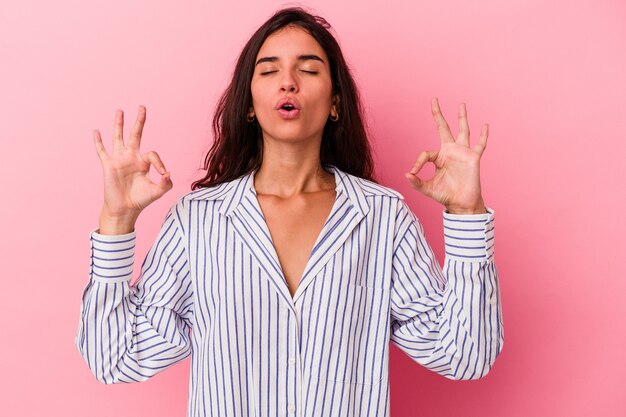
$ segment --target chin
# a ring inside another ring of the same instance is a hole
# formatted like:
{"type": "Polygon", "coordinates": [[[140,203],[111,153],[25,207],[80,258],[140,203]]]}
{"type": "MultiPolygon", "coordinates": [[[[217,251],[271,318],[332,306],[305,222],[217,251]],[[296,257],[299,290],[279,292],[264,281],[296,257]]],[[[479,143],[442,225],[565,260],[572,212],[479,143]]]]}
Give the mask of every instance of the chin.
{"type": "Polygon", "coordinates": [[[271,131],[263,131],[264,137],[268,137],[272,139],[277,141],[292,142],[299,142],[314,135],[313,133],[309,132],[305,132],[300,129],[295,125],[293,128],[275,129],[271,131]]]}
{"type": "Polygon", "coordinates": [[[271,138],[275,141],[279,142],[292,143],[296,143],[303,142],[307,136],[306,135],[296,134],[289,135],[287,134],[282,134],[280,135],[270,135],[271,138]]]}

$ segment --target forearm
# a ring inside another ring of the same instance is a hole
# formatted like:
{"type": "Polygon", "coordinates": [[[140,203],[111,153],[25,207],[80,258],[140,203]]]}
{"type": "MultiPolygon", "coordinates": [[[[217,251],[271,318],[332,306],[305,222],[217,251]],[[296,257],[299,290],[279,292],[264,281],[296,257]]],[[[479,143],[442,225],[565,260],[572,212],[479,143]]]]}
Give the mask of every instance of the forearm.
{"type": "Polygon", "coordinates": [[[451,373],[449,377],[456,379],[474,379],[482,377],[488,372],[502,348],[503,340],[502,315],[498,277],[494,257],[494,212],[490,210],[483,215],[469,216],[457,216],[444,213],[444,234],[446,258],[443,269],[446,277],[446,294],[444,306],[445,317],[454,332],[454,342],[451,346],[451,373]]]}
{"type": "Polygon", "coordinates": [[[443,375],[452,379],[477,379],[487,375],[502,348],[503,341],[502,317],[496,266],[492,261],[482,262],[462,262],[455,260],[446,260],[444,268],[447,279],[442,318],[442,333],[447,340],[442,341],[450,361],[449,373],[443,375]]]}
{"type": "MultiPolygon", "coordinates": [[[[130,285],[133,268],[135,233],[111,236],[100,235],[95,230],[91,237],[92,250],[90,279],[83,292],[79,326],[75,342],[81,354],[98,380],[106,384],[142,381],[191,354],[186,325],[176,328],[176,324],[180,322],[170,305],[160,306],[155,305],[156,296],[150,293],[150,305],[144,298],[147,294],[130,285]]],[[[143,272],[156,280],[175,279],[175,274],[170,274],[169,263],[149,265],[143,272]]],[[[172,305],[186,296],[189,292],[177,291],[180,298],[171,299],[172,305]]],[[[154,245],[151,251],[152,256],[159,250],[163,250],[164,246],[154,245]]],[[[158,256],[159,260],[167,258],[158,256]]]]}

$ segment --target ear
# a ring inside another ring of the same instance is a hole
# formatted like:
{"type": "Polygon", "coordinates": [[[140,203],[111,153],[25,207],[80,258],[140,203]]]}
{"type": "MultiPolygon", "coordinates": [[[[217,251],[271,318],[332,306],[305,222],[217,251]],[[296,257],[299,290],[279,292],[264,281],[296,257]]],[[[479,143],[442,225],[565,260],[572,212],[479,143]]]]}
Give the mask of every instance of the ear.
{"type": "Polygon", "coordinates": [[[338,94],[334,94],[332,102],[333,102],[333,109],[337,114],[338,112],[338,106],[340,102],[340,97],[338,94]]]}
{"type": "Polygon", "coordinates": [[[252,116],[253,114],[254,116],[254,108],[252,107],[250,107],[248,113],[248,115],[252,116]]]}

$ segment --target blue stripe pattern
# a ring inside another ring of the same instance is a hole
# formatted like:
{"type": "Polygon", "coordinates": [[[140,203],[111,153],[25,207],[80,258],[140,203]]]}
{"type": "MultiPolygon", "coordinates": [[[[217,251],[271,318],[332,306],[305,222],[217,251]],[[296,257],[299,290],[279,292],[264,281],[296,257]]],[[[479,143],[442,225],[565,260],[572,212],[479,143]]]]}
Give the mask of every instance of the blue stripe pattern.
{"type": "Polygon", "coordinates": [[[142,262],[138,279],[131,286],[136,232],[120,235],[102,235],[96,229],[90,232],[91,254],[90,276],[82,296],[76,346],[96,379],[105,384],[142,382],[186,358],[191,357],[187,416],[321,417],[390,416],[388,361],[390,340],[423,367],[453,380],[479,379],[488,373],[502,349],[504,339],[499,285],[494,260],[494,212],[461,216],[443,212],[445,259],[442,269],[425,238],[422,226],[399,192],[329,166],[336,179],[336,201],[312,249],[297,291],[291,296],[254,188],[254,171],[229,182],[185,194],[168,211],[156,239],[142,262]]]}

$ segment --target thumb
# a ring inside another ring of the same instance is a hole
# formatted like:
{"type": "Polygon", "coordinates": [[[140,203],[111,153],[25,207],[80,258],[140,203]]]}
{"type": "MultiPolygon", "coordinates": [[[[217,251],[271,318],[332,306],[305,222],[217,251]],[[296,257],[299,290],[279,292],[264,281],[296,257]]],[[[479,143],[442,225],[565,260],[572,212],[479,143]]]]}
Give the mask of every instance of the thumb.
{"type": "Polygon", "coordinates": [[[158,188],[163,191],[163,193],[167,191],[172,188],[173,184],[171,180],[170,172],[168,171],[161,175],[161,176],[157,185],[158,188]]]}
{"type": "Polygon", "coordinates": [[[425,182],[418,177],[417,175],[409,173],[405,173],[405,177],[409,180],[411,187],[419,191],[424,192],[424,188],[425,182]]]}

